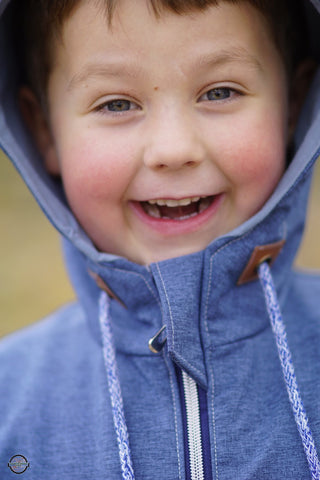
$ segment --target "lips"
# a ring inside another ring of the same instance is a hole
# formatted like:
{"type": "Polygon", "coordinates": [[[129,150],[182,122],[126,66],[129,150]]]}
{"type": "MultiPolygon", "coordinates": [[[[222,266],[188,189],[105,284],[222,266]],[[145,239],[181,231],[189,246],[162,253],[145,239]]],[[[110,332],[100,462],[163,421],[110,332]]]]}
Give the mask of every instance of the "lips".
{"type": "Polygon", "coordinates": [[[162,237],[170,238],[187,234],[192,234],[203,228],[207,228],[206,225],[213,219],[225,198],[224,192],[219,194],[208,196],[183,198],[178,200],[172,199],[152,199],[148,201],[130,201],[129,206],[132,213],[139,223],[139,227],[142,227],[144,234],[148,235],[154,232],[162,237]]]}
{"type": "Polygon", "coordinates": [[[180,221],[186,220],[196,216],[203,212],[210,207],[214,200],[215,196],[199,197],[190,197],[179,200],[169,199],[159,199],[140,202],[140,204],[144,212],[149,216],[156,219],[166,219],[180,221]]]}

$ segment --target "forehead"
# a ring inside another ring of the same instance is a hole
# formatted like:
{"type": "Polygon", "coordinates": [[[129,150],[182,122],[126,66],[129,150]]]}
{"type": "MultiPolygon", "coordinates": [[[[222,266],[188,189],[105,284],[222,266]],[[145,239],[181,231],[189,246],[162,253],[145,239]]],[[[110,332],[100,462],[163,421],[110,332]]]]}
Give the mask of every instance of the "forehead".
{"type": "MultiPolygon", "coordinates": [[[[68,56],[68,61],[72,63],[77,60],[78,56],[98,56],[108,52],[117,51],[123,57],[127,51],[131,54],[135,51],[141,57],[156,51],[158,55],[173,56],[179,51],[181,53],[196,52],[197,46],[211,43],[207,47],[210,52],[218,48],[222,51],[223,60],[244,59],[249,63],[259,65],[258,56],[265,53],[265,45],[271,42],[271,34],[265,17],[256,9],[246,2],[235,4],[228,2],[222,2],[217,6],[211,6],[202,11],[193,11],[178,15],[167,10],[159,17],[155,15],[148,0],[139,0],[135,2],[125,0],[117,1],[111,24],[102,8],[105,2],[93,2],[85,0],[79,3],[70,16],[63,24],[62,41],[56,43],[56,54],[62,56],[68,56]],[[250,50],[245,56],[244,49],[250,50]]],[[[209,54],[203,53],[204,57],[209,54]]]]}

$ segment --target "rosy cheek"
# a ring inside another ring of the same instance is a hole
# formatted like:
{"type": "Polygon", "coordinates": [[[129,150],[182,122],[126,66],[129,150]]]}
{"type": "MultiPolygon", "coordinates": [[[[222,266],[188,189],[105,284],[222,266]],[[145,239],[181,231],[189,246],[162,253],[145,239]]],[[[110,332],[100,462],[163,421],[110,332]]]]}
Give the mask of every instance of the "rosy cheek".
{"type": "Polygon", "coordinates": [[[236,135],[232,140],[233,148],[233,152],[229,151],[228,160],[228,166],[226,163],[226,174],[238,185],[245,184],[249,187],[254,187],[253,182],[261,182],[261,188],[265,185],[272,184],[278,181],[284,169],[285,161],[285,145],[284,136],[281,126],[275,122],[275,128],[271,128],[267,129],[265,123],[261,125],[257,124],[253,126],[249,124],[244,128],[239,128],[236,135]]]}
{"type": "Polygon", "coordinates": [[[130,173],[128,158],[116,149],[112,151],[106,145],[105,148],[97,147],[98,143],[92,142],[84,142],[70,149],[65,148],[61,154],[62,173],[65,187],[68,197],[76,198],[80,193],[88,198],[97,199],[101,198],[108,199],[117,198],[122,194],[126,187],[130,173]]]}

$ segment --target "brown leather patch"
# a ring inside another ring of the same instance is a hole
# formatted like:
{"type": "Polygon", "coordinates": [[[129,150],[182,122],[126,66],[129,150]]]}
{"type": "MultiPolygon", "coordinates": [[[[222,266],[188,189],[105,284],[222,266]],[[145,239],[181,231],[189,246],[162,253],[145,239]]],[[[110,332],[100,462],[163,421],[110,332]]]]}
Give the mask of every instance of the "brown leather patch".
{"type": "Polygon", "coordinates": [[[89,272],[90,276],[95,280],[98,287],[102,290],[106,292],[110,298],[114,299],[120,303],[124,308],[127,308],[125,304],[123,302],[110,288],[99,275],[94,272],[90,271],[89,272]]]}
{"type": "Polygon", "coordinates": [[[247,265],[238,280],[237,285],[241,285],[257,279],[258,278],[257,271],[258,266],[265,261],[268,261],[269,264],[272,265],[282,249],[286,241],[284,240],[271,244],[259,246],[255,247],[247,265]]]}

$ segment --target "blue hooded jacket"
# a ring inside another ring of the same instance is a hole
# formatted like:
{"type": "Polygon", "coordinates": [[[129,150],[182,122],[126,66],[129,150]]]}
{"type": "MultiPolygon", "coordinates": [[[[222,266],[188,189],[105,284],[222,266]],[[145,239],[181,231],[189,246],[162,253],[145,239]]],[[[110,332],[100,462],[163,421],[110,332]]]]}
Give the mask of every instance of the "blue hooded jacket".
{"type": "MultiPolygon", "coordinates": [[[[78,300],[37,324],[4,338],[0,343],[0,480],[12,479],[17,472],[31,480],[93,479],[97,480],[206,479],[225,480],[320,479],[320,469],[316,449],[320,450],[320,276],[293,271],[292,264],[301,240],[312,169],[320,153],[320,74],[316,75],[300,116],[295,135],[296,147],[294,157],[274,193],[258,213],[233,231],[215,240],[201,252],[144,266],[97,250],[75,219],[67,204],[61,187],[48,175],[23,123],[16,103],[17,69],[8,34],[8,0],[0,0],[0,146],[13,162],[49,219],[63,236],[65,257],[78,300]],[[274,260],[270,272],[265,260],[274,260]]],[[[318,49],[320,0],[305,1],[313,48],[318,49]]]]}

